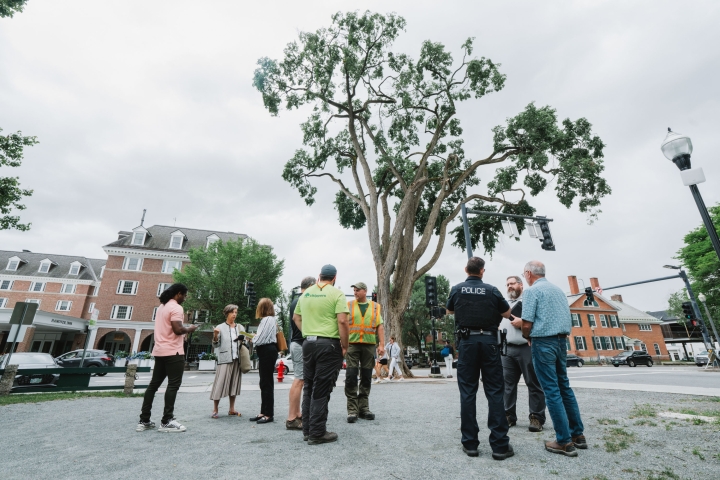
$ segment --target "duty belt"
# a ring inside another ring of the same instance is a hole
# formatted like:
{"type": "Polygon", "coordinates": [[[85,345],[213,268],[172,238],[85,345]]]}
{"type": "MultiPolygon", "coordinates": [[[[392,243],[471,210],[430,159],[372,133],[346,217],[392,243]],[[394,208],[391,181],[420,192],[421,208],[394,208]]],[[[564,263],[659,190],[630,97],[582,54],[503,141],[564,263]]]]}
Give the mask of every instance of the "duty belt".
{"type": "Polygon", "coordinates": [[[497,335],[497,330],[490,331],[484,330],[470,330],[469,335],[480,335],[493,336],[497,335]]]}

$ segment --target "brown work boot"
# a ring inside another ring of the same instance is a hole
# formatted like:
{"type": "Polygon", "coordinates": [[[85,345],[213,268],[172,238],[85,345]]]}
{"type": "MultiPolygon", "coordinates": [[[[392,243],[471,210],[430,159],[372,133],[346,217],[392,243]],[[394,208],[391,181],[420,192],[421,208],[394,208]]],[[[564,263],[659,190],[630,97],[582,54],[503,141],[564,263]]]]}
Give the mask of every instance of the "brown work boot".
{"type": "Polygon", "coordinates": [[[302,417],[298,417],[292,420],[286,420],[286,429],[289,430],[303,430],[302,421],[302,417]]]}
{"type": "Polygon", "coordinates": [[[535,417],[531,417],[530,420],[529,432],[540,432],[544,429],[540,421],[535,417]]]}
{"type": "Polygon", "coordinates": [[[580,435],[578,436],[572,437],[572,441],[575,447],[579,449],[587,449],[588,447],[586,440],[584,435],[580,435]]]}
{"type": "Polygon", "coordinates": [[[311,436],[308,439],[308,445],[313,445],[333,442],[337,441],[338,437],[337,433],[326,431],[323,435],[319,437],[315,437],[311,436]]]}
{"type": "Polygon", "coordinates": [[[561,445],[556,441],[546,441],[545,444],[545,449],[550,452],[564,455],[570,457],[577,457],[578,453],[572,441],[565,445],[561,445]]]}

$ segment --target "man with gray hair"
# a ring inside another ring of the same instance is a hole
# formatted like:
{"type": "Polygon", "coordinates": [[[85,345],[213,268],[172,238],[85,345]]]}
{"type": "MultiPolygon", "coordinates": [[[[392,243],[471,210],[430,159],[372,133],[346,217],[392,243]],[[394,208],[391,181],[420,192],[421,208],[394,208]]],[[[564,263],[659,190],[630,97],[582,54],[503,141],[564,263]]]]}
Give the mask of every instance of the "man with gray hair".
{"type": "MultiPolygon", "coordinates": [[[[289,347],[289,355],[293,363],[294,373],[294,379],[289,392],[289,410],[286,422],[286,429],[291,430],[302,430],[301,396],[304,384],[303,373],[303,356],[302,347],[304,340],[301,329],[296,325],[294,321],[291,321],[291,337],[289,347]]],[[[300,284],[301,294],[308,288],[315,284],[315,277],[309,276],[303,279],[300,284]]],[[[294,315],[295,308],[300,297],[300,295],[291,302],[289,307],[290,317],[292,319],[294,315]]]]}
{"type": "Polygon", "coordinates": [[[506,281],[507,294],[510,300],[511,315],[509,319],[503,317],[499,328],[507,331],[507,354],[501,357],[504,375],[504,401],[505,413],[510,427],[515,426],[518,418],[516,413],[517,389],[520,378],[522,376],[528,389],[529,399],[529,432],[542,432],[545,421],[545,397],[534,370],[530,344],[522,335],[522,308],[523,280],[517,276],[509,276],[506,281]]]}
{"type": "Polygon", "coordinates": [[[571,330],[572,324],[570,311],[566,296],[562,290],[545,279],[545,265],[538,261],[531,261],[526,264],[523,274],[530,287],[523,294],[522,328],[523,336],[530,341],[535,372],[544,392],[548,408],[556,434],[556,441],[545,441],[545,450],[571,457],[577,457],[578,453],[576,449],[587,449],[587,444],[584,434],[584,428],[576,398],[570,386],[566,368],[567,338],[571,330]]]}

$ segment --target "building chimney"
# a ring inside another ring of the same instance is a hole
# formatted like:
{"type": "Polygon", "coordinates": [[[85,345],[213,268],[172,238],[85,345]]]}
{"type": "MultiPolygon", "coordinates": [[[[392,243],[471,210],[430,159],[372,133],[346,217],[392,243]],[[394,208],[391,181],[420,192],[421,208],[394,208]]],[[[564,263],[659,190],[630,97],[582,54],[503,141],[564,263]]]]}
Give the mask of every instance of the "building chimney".
{"type": "Polygon", "coordinates": [[[619,294],[615,294],[611,296],[611,300],[619,302],[623,302],[622,296],[619,294]]]}
{"type": "Polygon", "coordinates": [[[600,287],[598,278],[594,277],[591,277],[590,280],[591,287],[593,291],[597,291],[600,287]]]}
{"type": "Polygon", "coordinates": [[[568,276],[568,280],[570,288],[570,291],[571,295],[575,295],[580,293],[578,285],[577,277],[575,276],[568,276]]]}

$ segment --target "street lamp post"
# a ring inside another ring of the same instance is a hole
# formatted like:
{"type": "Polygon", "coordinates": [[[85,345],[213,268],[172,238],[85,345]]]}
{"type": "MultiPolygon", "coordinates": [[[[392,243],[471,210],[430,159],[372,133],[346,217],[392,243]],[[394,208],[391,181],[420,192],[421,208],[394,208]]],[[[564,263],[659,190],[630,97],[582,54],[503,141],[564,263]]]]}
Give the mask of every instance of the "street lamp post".
{"type": "Polygon", "coordinates": [[[714,322],[710,314],[710,312],[706,304],[706,298],[704,294],[700,293],[697,298],[703,305],[710,324],[714,333],[716,342],[720,343],[720,337],[717,332],[714,322]]]}
{"type": "Polygon", "coordinates": [[[705,182],[705,178],[702,168],[691,168],[691,156],[693,149],[692,143],[689,137],[679,134],[668,129],[668,133],[661,146],[662,153],[679,168],[684,185],[689,186],[705,226],[707,230],[714,249],[720,260],[720,239],[699,191],[697,184],[705,182]]]}

